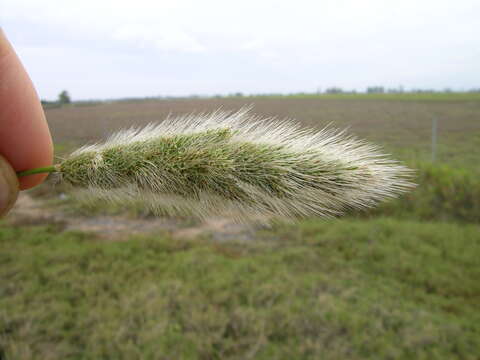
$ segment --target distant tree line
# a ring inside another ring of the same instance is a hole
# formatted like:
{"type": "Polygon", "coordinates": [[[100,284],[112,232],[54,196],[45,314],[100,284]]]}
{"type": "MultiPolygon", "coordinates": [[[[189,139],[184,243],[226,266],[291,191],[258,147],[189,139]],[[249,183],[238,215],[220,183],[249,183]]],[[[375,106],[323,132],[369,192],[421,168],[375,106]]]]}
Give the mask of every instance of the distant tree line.
{"type": "MultiPolygon", "coordinates": [[[[426,89],[414,88],[407,90],[402,86],[394,88],[386,88],[383,86],[374,85],[376,86],[369,86],[365,89],[364,93],[369,94],[381,94],[388,93],[392,94],[409,93],[474,93],[480,93],[480,88],[473,88],[466,90],[460,91],[456,91],[448,87],[441,90],[424,88],[426,89]]],[[[357,92],[356,90],[346,90],[337,86],[332,87],[328,87],[323,91],[320,89],[317,90],[317,94],[349,94],[362,93],[361,91],[357,92]]]]}
{"type": "Polygon", "coordinates": [[[45,108],[52,108],[59,107],[66,104],[70,104],[72,102],[71,99],[70,95],[67,90],[64,90],[60,92],[56,101],[53,101],[41,100],[42,106],[45,108]]]}
{"type": "Polygon", "coordinates": [[[402,86],[391,88],[378,85],[367,86],[365,90],[347,89],[337,86],[331,86],[324,89],[318,88],[316,92],[275,93],[254,93],[232,92],[228,94],[216,94],[212,95],[200,94],[194,94],[179,96],[161,96],[163,95],[144,97],[130,97],[106,100],[82,100],[73,102],[68,91],[63,89],[59,94],[56,101],[40,100],[44,108],[56,108],[70,103],[76,107],[81,106],[92,106],[104,103],[121,102],[136,102],[165,100],[188,99],[233,98],[251,97],[272,98],[295,96],[313,96],[325,94],[331,95],[338,94],[417,94],[466,93],[480,93],[480,87],[460,91],[448,87],[441,90],[424,88],[425,89],[417,88],[406,89],[402,86]]]}

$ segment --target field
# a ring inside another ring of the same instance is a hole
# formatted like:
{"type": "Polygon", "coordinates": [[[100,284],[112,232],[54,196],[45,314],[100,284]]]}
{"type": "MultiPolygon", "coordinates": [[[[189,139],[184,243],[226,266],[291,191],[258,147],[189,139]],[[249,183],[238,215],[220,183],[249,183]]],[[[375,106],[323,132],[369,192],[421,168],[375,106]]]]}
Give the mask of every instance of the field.
{"type": "Polygon", "coordinates": [[[328,97],[240,98],[156,100],[114,102],[92,106],[72,106],[48,110],[47,114],[52,130],[55,143],[63,145],[68,144],[78,144],[101,139],[116,130],[133,125],[144,125],[150,122],[157,122],[168,116],[196,112],[212,111],[221,108],[227,110],[235,110],[247,105],[253,105],[253,111],[261,115],[296,119],[306,126],[321,128],[330,124],[335,127],[348,129],[352,133],[378,143],[407,161],[426,161],[431,159],[431,140],[432,118],[438,119],[438,160],[442,163],[467,166],[472,165],[477,159],[476,149],[480,146],[480,97],[436,96],[440,99],[430,100],[416,100],[400,97],[396,100],[389,97],[379,101],[378,96],[345,98],[337,96],[328,97]]]}
{"type": "Polygon", "coordinates": [[[186,219],[160,220],[139,209],[79,203],[63,195],[63,189],[48,182],[23,196],[17,208],[0,225],[0,359],[95,359],[104,358],[127,359],[427,359],[480,359],[480,189],[478,160],[480,144],[480,98],[474,94],[420,94],[416,96],[313,96],[147,100],[71,105],[46,110],[58,156],[83,143],[96,141],[123,127],[158,121],[167,116],[218,109],[233,110],[252,104],[254,112],[268,116],[294,118],[306,126],[321,128],[330,124],[382,145],[385,150],[417,170],[419,186],[414,192],[372,211],[334,220],[309,219],[293,224],[277,223],[268,228],[240,228],[228,223],[210,227],[186,219]],[[431,162],[431,139],[432,119],[438,120],[438,142],[435,162],[431,162]]]}

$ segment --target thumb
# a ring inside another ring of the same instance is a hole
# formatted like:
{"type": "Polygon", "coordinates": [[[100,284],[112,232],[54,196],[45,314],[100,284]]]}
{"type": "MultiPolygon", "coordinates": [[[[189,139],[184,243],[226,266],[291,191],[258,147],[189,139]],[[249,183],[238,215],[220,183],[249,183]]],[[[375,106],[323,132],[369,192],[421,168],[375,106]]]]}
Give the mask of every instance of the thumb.
{"type": "Polygon", "coordinates": [[[14,204],[18,196],[19,188],[19,184],[17,176],[15,172],[12,168],[10,164],[0,155],[0,217],[6,214],[11,208],[14,204]]]}

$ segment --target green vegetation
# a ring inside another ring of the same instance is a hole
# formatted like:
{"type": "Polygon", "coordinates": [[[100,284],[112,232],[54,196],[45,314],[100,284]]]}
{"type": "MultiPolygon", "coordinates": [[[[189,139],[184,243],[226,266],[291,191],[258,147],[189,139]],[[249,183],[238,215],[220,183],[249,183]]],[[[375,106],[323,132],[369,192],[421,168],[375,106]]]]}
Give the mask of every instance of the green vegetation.
{"type": "Polygon", "coordinates": [[[68,92],[69,91],[63,90],[64,91],[60,92],[56,101],[53,101],[41,100],[41,104],[42,104],[44,110],[46,110],[60,108],[65,105],[71,104],[71,98],[68,92]]]}
{"type": "Polygon", "coordinates": [[[64,90],[58,95],[58,99],[57,102],[62,105],[66,104],[70,104],[71,103],[71,99],[69,93],[65,90],[64,90]]]}
{"type": "MultiPolygon", "coordinates": [[[[479,172],[472,169],[424,162],[408,164],[417,171],[413,181],[418,185],[414,190],[395,199],[386,201],[377,208],[360,212],[356,211],[349,214],[358,218],[374,218],[380,216],[388,216],[403,219],[434,221],[445,221],[465,223],[480,223],[480,184],[478,180],[479,172]]],[[[65,210],[74,214],[81,214],[88,216],[103,214],[116,214],[127,213],[132,217],[143,217],[153,214],[141,200],[122,205],[118,203],[111,204],[99,199],[66,198],[62,200],[49,200],[50,205],[57,206],[63,206],[65,210]]],[[[62,185],[52,185],[48,183],[31,191],[32,195],[46,199],[52,199],[53,195],[66,191],[62,185]]]]}
{"type": "Polygon", "coordinates": [[[415,180],[418,185],[415,190],[404,195],[400,198],[384,203],[378,208],[360,215],[372,217],[377,215],[414,219],[445,221],[452,221],[480,223],[480,181],[478,181],[478,173],[465,169],[452,167],[445,165],[423,163],[416,166],[417,176],[415,180]]]}
{"type": "MultiPolygon", "coordinates": [[[[121,142],[109,143],[86,149],[69,157],[58,166],[63,181],[76,187],[84,188],[93,187],[111,192],[103,198],[112,199],[112,191],[119,190],[118,200],[124,203],[132,199],[147,198],[145,208],[153,197],[159,198],[154,207],[163,209],[171,194],[180,196],[172,210],[166,207],[162,214],[188,214],[197,217],[207,214],[221,214],[228,210],[289,218],[333,214],[345,208],[361,208],[365,204],[376,203],[382,199],[411,189],[410,170],[396,165],[392,160],[383,158],[359,141],[355,143],[347,137],[322,135],[322,143],[316,146],[317,139],[292,129],[283,131],[287,135],[272,137],[271,142],[242,139],[243,130],[228,128],[204,130],[190,133],[184,130],[180,121],[176,134],[165,136],[157,129],[150,129],[150,139],[137,139],[125,132],[118,135],[128,139],[121,142]],[[185,212],[179,202],[184,200],[189,202],[185,212]],[[355,152],[361,153],[361,160],[355,159],[355,152]],[[297,145],[302,142],[306,143],[303,148],[297,145]]],[[[43,168],[21,172],[19,176],[48,171],[43,168]]],[[[250,129],[249,136],[262,137],[262,131],[255,132],[250,129]]],[[[242,115],[242,120],[254,118],[242,115]]],[[[271,130],[265,126],[263,131],[271,130]]]]}
{"type": "MultiPolygon", "coordinates": [[[[308,98],[256,99],[256,107],[268,113],[274,111],[281,117],[293,114],[307,126],[323,126],[322,118],[332,119],[334,126],[341,128],[350,124],[354,124],[350,132],[366,138],[375,143],[381,144],[392,157],[401,160],[409,167],[417,170],[417,177],[415,181],[419,185],[415,191],[397,200],[389,201],[376,210],[354,215],[359,217],[386,216],[424,220],[475,222],[480,222],[480,190],[478,158],[480,143],[479,110],[480,98],[473,100],[477,93],[422,93],[418,94],[366,94],[365,97],[414,96],[422,97],[435,96],[439,101],[421,104],[415,101],[410,102],[349,100],[347,94],[339,94],[337,100],[322,97],[308,98]],[[437,159],[436,163],[431,163],[431,124],[433,115],[438,119],[438,136],[437,159]],[[467,100],[464,104],[447,101],[454,98],[467,100]]],[[[81,203],[64,200],[71,210],[85,214],[118,213],[126,211],[135,216],[149,215],[140,204],[130,204],[128,208],[117,206],[105,206],[104,201],[81,203]]],[[[65,141],[58,145],[58,152],[61,157],[73,147],[72,143],[65,141]]],[[[45,194],[62,191],[62,187],[46,188],[36,189],[36,193],[45,194]]],[[[231,107],[245,105],[245,99],[231,99],[231,107]]],[[[194,104],[199,109],[214,100],[197,100],[194,104]]],[[[186,101],[176,103],[172,101],[168,106],[186,108],[188,104],[186,101]]],[[[127,117],[139,108],[126,108],[120,115],[127,117]]],[[[153,106],[159,106],[163,102],[151,103],[143,107],[148,110],[153,106]]],[[[58,127],[68,124],[68,120],[61,118],[58,127]]],[[[80,109],[69,109],[73,113],[80,113],[80,109]]],[[[114,104],[111,110],[121,105],[114,104]]],[[[82,121],[90,120],[85,117],[82,121]]]]}
{"type": "MultiPolygon", "coordinates": [[[[252,242],[231,242],[202,238],[188,241],[161,235],[134,238],[125,242],[104,241],[90,234],[63,232],[58,228],[32,227],[14,228],[0,225],[0,359],[269,359],[480,359],[480,190],[478,158],[480,143],[480,94],[374,94],[239,98],[146,101],[141,103],[104,103],[89,107],[68,106],[46,112],[60,158],[80,144],[101,138],[118,128],[158,121],[168,115],[223,108],[234,109],[253,101],[259,114],[298,118],[305,126],[322,127],[329,123],[338,128],[351,127],[350,132],[382,145],[397,158],[416,170],[418,188],[410,194],[384,204],[378,209],[335,221],[309,220],[292,224],[277,224],[271,229],[259,231],[252,242]],[[439,120],[437,163],[431,164],[431,125],[433,115],[439,120]]],[[[64,189],[49,182],[29,193],[51,204],[60,205],[64,215],[118,213],[142,217],[149,214],[141,205],[106,207],[104,202],[84,203],[58,197],[64,189]]]]}
{"type": "Polygon", "coordinates": [[[60,232],[52,228],[0,228],[0,359],[95,359],[104,358],[127,359],[242,359],[246,358],[265,359],[373,359],[384,358],[407,359],[476,359],[480,351],[480,234],[478,226],[462,226],[377,219],[368,221],[348,220],[328,222],[306,221],[297,225],[278,225],[259,234],[259,242],[216,244],[208,240],[183,241],[160,237],[137,238],[127,242],[100,242],[85,234],[60,232]]]}

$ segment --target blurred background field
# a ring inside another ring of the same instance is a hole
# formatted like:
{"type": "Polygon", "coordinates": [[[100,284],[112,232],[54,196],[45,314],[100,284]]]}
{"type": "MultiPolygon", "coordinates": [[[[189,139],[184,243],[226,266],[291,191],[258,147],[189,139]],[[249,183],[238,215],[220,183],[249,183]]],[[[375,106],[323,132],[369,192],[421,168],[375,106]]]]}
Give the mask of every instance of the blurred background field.
{"type": "Polygon", "coordinates": [[[145,100],[141,99],[99,103],[93,106],[73,104],[59,108],[47,110],[47,116],[59,157],[78,146],[104,139],[117,130],[132,126],[143,126],[149,123],[160,121],[168,116],[215,111],[220,108],[229,111],[234,111],[246,106],[252,106],[252,112],[268,117],[294,119],[304,126],[319,129],[328,126],[346,130],[351,134],[379,145],[384,151],[417,171],[416,181],[421,185],[415,191],[399,200],[391,201],[372,213],[389,215],[408,216],[413,219],[475,221],[480,221],[480,185],[477,179],[480,173],[479,160],[480,138],[480,96],[476,94],[394,94],[312,95],[214,98],[206,99],[189,98],[181,99],[145,100]],[[436,138],[435,155],[432,154],[432,123],[436,122],[436,138]]]}
{"type": "Polygon", "coordinates": [[[376,209],[333,220],[309,219],[292,223],[275,222],[271,227],[251,227],[223,221],[221,227],[209,226],[187,219],[159,220],[141,208],[114,207],[104,203],[85,203],[75,200],[51,180],[24,195],[31,201],[28,210],[22,202],[0,226],[0,359],[114,358],[119,359],[346,359],[480,359],[480,183],[479,179],[480,117],[480,97],[476,94],[317,95],[159,99],[136,99],[109,102],[77,103],[45,109],[59,158],[79,145],[100,140],[120,128],[160,121],[169,115],[236,109],[252,104],[254,113],[281,118],[296,118],[303,126],[348,128],[348,132],[378,144],[394,157],[416,170],[417,189],[376,209]],[[437,122],[436,156],[432,160],[432,120],[437,122]]]}
{"type": "Polygon", "coordinates": [[[476,170],[475,162],[478,158],[476,150],[480,144],[479,131],[480,93],[452,94],[435,94],[398,94],[308,95],[249,97],[162,99],[144,99],[104,102],[99,102],[93,105],[80,103],[47,110],[47,114],[54,141],[58,145],[76,144],[102,139],[118,129],[135,125],[139,126],[160,121],[169,115],[173,116],[187,113],[213,111],[221,108],[225,110],[237,110],[244,106],[253,105],[253,111],[261,115],[295,119],[304,125],[316,128],[322,128],[330,124],[338,128],[348,128],[350,132],[384,146],[386,151],[401,155],[401,160],[410,161],[431,161],[431,143],[432,119],[436,119],[438,124],[438,163],[469,167],[476,170]]]}

